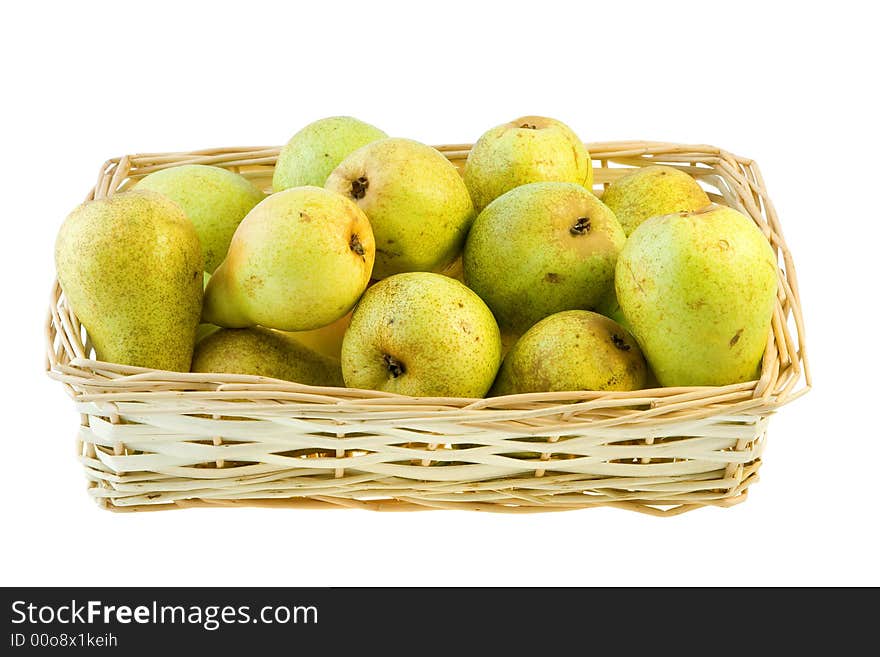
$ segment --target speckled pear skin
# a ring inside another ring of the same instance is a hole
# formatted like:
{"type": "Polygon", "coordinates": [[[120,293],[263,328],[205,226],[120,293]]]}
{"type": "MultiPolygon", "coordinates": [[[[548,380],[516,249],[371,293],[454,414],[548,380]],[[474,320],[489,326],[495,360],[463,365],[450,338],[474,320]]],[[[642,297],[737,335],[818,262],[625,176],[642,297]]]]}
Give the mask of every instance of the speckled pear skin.
{"type": "Polygon", "coordinates": [[[537,116],[524,116],[491,129],[482,135],[472,148],[466,161],[463,177],[478,212],[507,191],[528,183],[550,181],[575,183],[591,189],[593,180],[593,173],[590,155],[580,138],[565,124],[555,119],[537,116]]]}
{"type": "Polygon", "coordinates": [[[363,212],[348,199],[318,187],[297,187],[273,194],[256,206],[242,221],[233,238],[226,258],[212,276],[205,293],[203,321],[227,328],[244,328],[258,325],[288,331],[310,330],[331,324],[350,311],[368,284],[374,261],[375,246],[369,222],[363,212]]]}
{"type": "Polygon", "coordinates": [[[662,165],[651,165],[631,172],[611,183],[602,196],[602,201],[612,210],[628,236],[643,222],[650,217],[675,213],[698,210],[710,205],[711,201],[706,193],[690,175],[676,168],[662,165]]]}
{"type": "Polygon", "coordinates": [[[474,222],[464,250],[463,263],[465,281],[491,308],[503,330],[522,333],[542,318],[564,310],[593,308],[612,288],[616,260],[626,238],[612,212],[588,190],[574,183],[544,182],[524,185],[502,195],[483,210],[474,222]]]}
{"type": "Polygon", "coordinates": [[[768,336],[777,290],[776,258],[767,240],[752,220],[731,208],[714,205],[700,211],[654,217],[641,224],[628,239],[617,263],[616,292],[621,307],[660,384],[664,386],[719,386],[757,379],[768,336]]]}
{"type": "Polygon", "coordinates": [[[483,397],[493,382],[501,360],[501,346],[499,329],[490,311],[477,295],[460,282],[440,274],[415,272],[399,274],[382,280],[368,289],[354,311],[351,324],[343,339],[342,354],[343,376],[348,387],[380,390],[412,396],[483,397]]]}
{"type": "Polygon", "coordinates": [[[243,374],[261,376],[318,386],[343,386],[340,362],[311,350],[284,333],[260,327],[247,329],[220,329],[202,340],[196,346],[192,363],[192,372],[243,374]]]}
{"type": "Polygon", "coordinates": [[[153,172],[145,177],[137,184],[136,189],[149,189],[163,194],[180,205],[186,215],[195,227],[202,246],[206,272],[213,272],[224,258],[232,237],[240,222],[255,205],[265,198],[265,194],[244,177],[222,168],[203,165],[182,165],[153,172]]]}
{"type": "Polygon", "coordinates": [[[293,187],[304,186],[323,186],[329,175],[350,153],[367,144],[388,137],[382,130],[348,115],[321,119],[306,126],[294,135],[281,150],[275,168],[273,178],[273,188],[276,192],[293,187]]]}
{"type": "Polygon", "coordinates": [[[58,234],[55,249],[56,268],[60,284],[71,307],[86,328],[100,360],[161,370],[189,371],[196,329],[201,311],[203,276],[203,257],[197,233],[179,206],[160,194],[150,191],[130,191],[82,204],[67,217],[58,234]]]}
{"type": "Polygon", "coordinates": [[[581,391],[629,391],[643,388],[647,379],[647,365],[635,339],[621,326],[609,318],[590,311],[572,310],[551,315],[534,325],[518,340],[505,357],[491,394],[500,395],[536,392],[581,391]]]}
{"type": "Polygon", "coordinates": [[[327,189],[353,199],[369,218],[376,240],[376,263],[372,277],[379,279],[398,273],[413,271],[436,271],[448,265],[458,256],[475,214],[468,191],[455,167],[437,150],[413,140],[392,138],[371,143],[352,153],[330,174],[325,185],[327,189]]]}

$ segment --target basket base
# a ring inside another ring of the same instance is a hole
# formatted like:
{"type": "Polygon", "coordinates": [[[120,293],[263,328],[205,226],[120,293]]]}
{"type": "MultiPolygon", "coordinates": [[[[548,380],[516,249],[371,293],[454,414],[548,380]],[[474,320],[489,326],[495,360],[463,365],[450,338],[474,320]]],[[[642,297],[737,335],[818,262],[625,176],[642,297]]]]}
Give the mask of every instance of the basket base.
{"type": "MultiPolygon", "coordinates": [[[[241,507],[302,509],[356,509],[383,512],[398,512],[436,510],[457,510],[499,513],[537,513],[567,511],[600,507],[613,507],[659,517],[670,517],[700,508],[712,506],[726,508],[740,504],[747,499],[748,490],[744,488],[735,495],[705,502],[663,505],[656,502],[632,500],[615,502],[603,501],[590,502],[579,505],[571,504],[555,506],[551,505],[521,505],[490,503],[446,502],[417,502],[401,499],[359,500],[346,498],[322,497],[318,498],[194,499],[178,500],[169,503],[120,506],[105,498],[99,498],[99,505],[104,509],[119,513],[140,512],[194,508],[218,508],[241,507]]],[[[757,481],[756,475],[749,483],[757,481]]]]}

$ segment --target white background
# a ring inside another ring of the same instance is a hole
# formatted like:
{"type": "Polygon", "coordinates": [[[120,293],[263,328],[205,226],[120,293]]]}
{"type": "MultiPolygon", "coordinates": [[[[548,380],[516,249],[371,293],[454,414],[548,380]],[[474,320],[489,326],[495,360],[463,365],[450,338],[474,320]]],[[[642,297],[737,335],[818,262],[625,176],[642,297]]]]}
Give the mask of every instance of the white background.
{"type": "Polygon", "coordinates": [[[878,240],[878,105],[876,100],[877,26],[854,2],[804,3],[609,2],[587,9],[584,2],[414,2],[395,7],[379,1],[187,3],[186,2],[14,3],[0,23],[2,231],[3,330],[0,583],[28,585],[411,585],[880,584],[878,549],[880,450],[876,420],[878,240]],[[212,146],[280,144],[307,122],[327,115],[353,114],[397,135],[435,144],[474,140],[491,126],[531,112],[566,120],[585,140],[646,139],[715,144],[759,161],[798,267],[815,389],[772,419],[762,476],[746,503],[728,510],[706,509],[665,520],[609,509],[520,516],[454,512],[379,514],[362,511],[196,510],[127,515],[102,512],[91,502],[73,449],[78,417],[61,387],[43,374],[43,326],[53,271],[54,234],[67,213],[82,200],[107,157],[141,151],[186,150],[212,146]]]}

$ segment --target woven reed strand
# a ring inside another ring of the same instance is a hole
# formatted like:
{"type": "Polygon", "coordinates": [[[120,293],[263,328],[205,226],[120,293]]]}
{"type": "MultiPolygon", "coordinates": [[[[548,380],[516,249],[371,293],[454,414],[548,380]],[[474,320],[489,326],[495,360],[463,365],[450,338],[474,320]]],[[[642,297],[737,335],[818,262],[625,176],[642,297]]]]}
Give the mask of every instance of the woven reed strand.
{"type": "MultiPolygon", "coordinates": [[[[87,335],[54,282],[47,325],[47,369],[51,377],[63,383],[81,415],[77,446],[94,498],[107,509],[136,510],[235,505],[338,508],[350,507],[377,510],[463,509],[509,512],[553,511],[608,505],[658,515],[672,515],[703,506],[730,506],[744,500],[749,486],[757,480],[769,414],[807,391],[811,384],[795,268],[757,164],[712,146],[630,141],[587,144],[594,161],[596,191],[634,167],[660,163],[678,167],[703,182],[714,201],[736,208],[754,220],[779,257],[777,302],[758,381],[720,387],[666,388],[628,392],[578,392],[528,394],[489,399],[413,398],[373,391],[314,387],[251,376],[171,373],[95,361],[87,335]]],[[[237,171],[268,191],[278,147],[241,147],[174,153],[146,153],[107,160],[88,199],[101,198],[126,189],[149,172],[186,163],[210,164],[237,171]]],[[[457,168],[463,166],[470,144],[437,147],[457,168]]]]}

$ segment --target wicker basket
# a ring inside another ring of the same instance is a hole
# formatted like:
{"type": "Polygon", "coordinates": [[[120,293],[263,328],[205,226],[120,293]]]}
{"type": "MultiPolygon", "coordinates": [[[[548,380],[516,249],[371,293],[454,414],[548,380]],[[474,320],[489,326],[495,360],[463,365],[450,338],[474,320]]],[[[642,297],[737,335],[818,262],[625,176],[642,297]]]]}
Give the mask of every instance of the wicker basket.
{"type": "MultiPolygon", "coordinates": [[[[667,516],[702,506],[731,506],[744,500],[749,486],[757,480],[770,413],[809,390],[810,380],[794,265],[756,163],[710,146],[644,142],[589,143],[597,186],[605,185],[632,167],[660,163],[679,167],[712,188],[709,196],[752,217],[778,254],[778,297],[759,380],[725,387],[663,388],[630,392],[584,392],[528,394],[489,399],[411,398],[373,391],[314,387],[253,376],[171,373],[95,361],[87,334],[67,305],[56,280],[47,324],[49,376],[63,383],[82,417],[76,449],[91,486],[89,492],[103,507],[115,510],[146,510],[201,506],[351,507],[378,510],[455,509],[526,512],[612,506],[667,516]]],[[[89,200],[122,191],[150,171],[186,163],[214,164],[241,173],[268,190],[279,148],[264,147],[126,156],[105,162],[89,200]]],[[[455,164],[462,167],[469,145],[438,147],[455,164]]]]}

